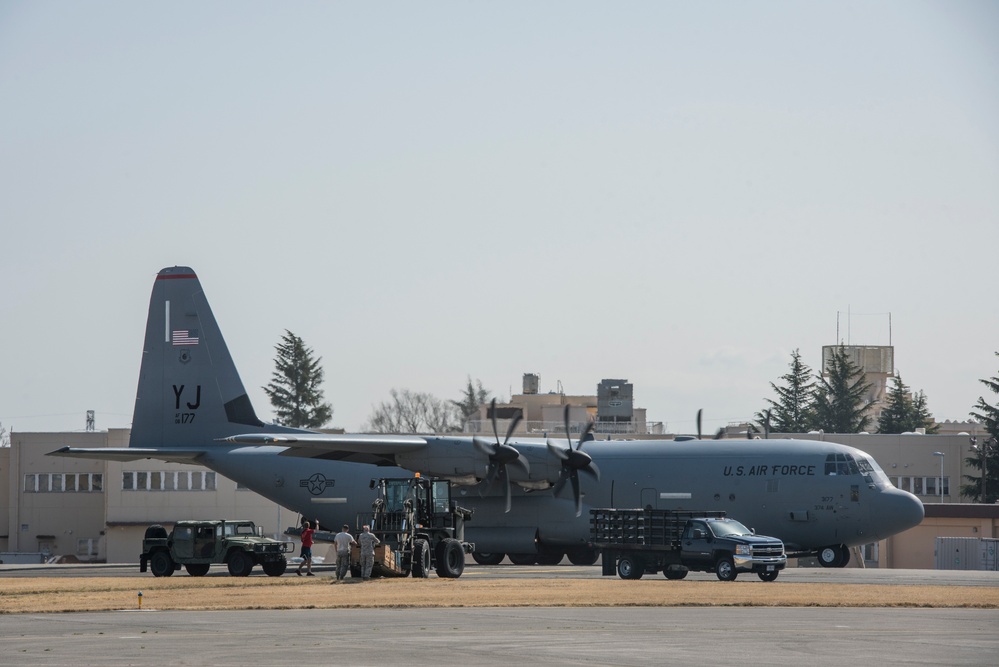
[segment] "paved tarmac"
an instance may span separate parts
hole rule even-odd
[[[799,583],[881,584],[886,585],[947,585],[999,587],[999,571],[883,569],[800,567],[790,567],[781,572],[778,581]],[[0,565],[0,579],[7,577],[153,577],[150,573],[140,574],[138,564],[101,564],[97,565],[78,564],[74,565]],[[468,564],[462,576],[470,578],[501,579],[550,578],[586,579],[601,578],[601,568],[597,566],[574,566],[567,564],[552,566],[518,566],[507,564],[488,566]],[[717,581],[716,575],[708,573],[689,573],[687,580]],[[229,577],[225,565],[213,565],[207,577]],[[333,576],[333,566],[321,565],[313,568],[318,575]],[[266,576],[258,567],[249,576]],[[751,578],[755,580],[755,575],[743,573],[738,578]],[[646,575],[652,578],[661,578],[661,575]],[[177,576],[187,576],[182,570]],[[293,576],[290,572],[284,576]]]
[[[738,664],[748,662],[772,665],[842,665],[846,664],[911,665],[994,665],[999,651],[999,610],[948,609],[750,608],[537,608],[506,608],[329,610],[282,610],[209,612],[137,611],[0,615],[0,664],[13,666],[142,665],[348,664],[353,665],[512,665],[535,664],[584,665]],[[803,583],[974,586],[999,587],[999,572],[964,571],[791,568],[781,573],[780,581]],[[584,579],[600,577],[600,567],[556,566],[468,566],[463,577],[493,579],[553,578]],[[137,565],[97,565],[26,566],[0,565],[0,577],[140,577]],[[229,577],[224,567],[216,566],[208,576]],[[690,579],[716,580],[712,574],[691,573]]]
[[[710,664],[823,665],[994,665],[999,645],[999,610],[933,609],[748,608],[636,608],[505,608],[378,610],[299,610],[219,612],[158,612],[154,610],[122,612],[12,615],[0,616],[0,664],[12,666],[229,665],[458,665],[678,665]]]

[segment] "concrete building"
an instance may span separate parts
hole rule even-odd
[[[663,435],[664,423],[647,421],[645,408],[634,407],[633,386],[625,379],[604,379],[599,383],[596,395],[566,395],[559,384],[555,391],[540,393],[540,375],[526,372],[523,377],[523,393],[512,396],[509,402],[496,405],[497,428],[503,436],[513,418],[519,414],[522,420],[514,433],[524,435],[540,436],[565,432],[564,407],[570,405],[570,432],[579,434],[589,421],[595,422],[594,433],[616,435]],[[466,422],[465,433],[492,434],[490,405],[481,405],[478,418]]]
[[[67,445],[77,447],[123,447],[128,445],[129,429],[113,429],[102,432],[40,433],[12,433],[10,448],[0,448],[0,499],[0,552],[40,553],[42,558],[59,556],[74,561],[137,562],[145,527],[157,523],[169,526],[178,519],[250,519],[263,529],[265,535],[278,536],[286,527],[298,524],[298,516],[274,503],[201,466],[175,464],[148,460],[127,463],[45,456],[49,452]],[[321,547],[314,554],[325,556]]]

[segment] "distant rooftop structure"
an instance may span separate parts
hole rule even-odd
[[[523,377],[523,394],[513,395],[508,403],[497,404],[495,410],[498,431],[504,435],[511,421],[519,414],[522,418],[515,434],[545,436],[549,434],[565,433],[564,408],[569,405],[569,433],[581,433],[589,422],[595,422],[594,434],[663,434],[666,426],[661,422],[647,422],[646,408],[634,408],[633,385],[625,379],[604,379],[598,384],[596,395],[568,395],[562,390],[561,383],[557,383],[557,391],[540,393],[540,374],[526,372]],[[481,405],[478,418],[469,420],[464,428],[466,433],[492,433],[490,405]]]

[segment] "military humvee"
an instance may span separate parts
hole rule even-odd
[[[190,576],[202,576],[208,573],[211,563],[226,563],[231,576],[247,576],[255,565],[260,565],[268,576],[281,576],[287,569],[287,560],[284,554],[294,550],[293,542],[283,542],[259,536],[253,521],[221,520],[178,521],[169,535],[162,525],[153,525],[146,529],[140,561],[140,572],[145,572],[148,565],[154,577],[170,576],[183,564]]]

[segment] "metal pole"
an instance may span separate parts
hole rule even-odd
[[[944,503],[943,496],[944,465],[945,454],[938,451],[933,453],[934,456],[940,457],[940,476],[938,485],[938,489],[939,493],[940,503]]]

